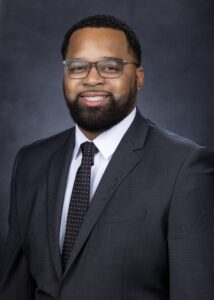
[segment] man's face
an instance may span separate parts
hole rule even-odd
[[[136,98],[137,90],[143,85],[143,72],[142,68],[138,68],[132,64],[128,64],[123,66],[123,73],[117,78],[102,78],[98,73],[95,67],[92,67],[88,75],[83,79],[71,79],[65,71],[64,78],[64,95],[72,117],[79,127],[88,132],[101,132],[111,127],[116,124],[128,115],[132,111],[136,104]],[[137,62],[135,56],[129,49],[125,35],[122,31],[105,28],[84,28],[73,33],[70,39],[68,49],[65,60],[76,59],[83,61],[93,62],[101,60],[105,57],[116,57],[128,61]]]

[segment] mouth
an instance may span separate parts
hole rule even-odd
[[[88,105],[89,106],[95,106],[104,104],[108,99],[110,95],[110,93],[104,92],[97,92],[93,91],[95,92],[86,92],[80,93],[79,98],[80,101]]]

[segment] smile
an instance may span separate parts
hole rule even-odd
[[[80,101],[85,103],[90,106],[102,105],[109,97],[109,93],[105,92],[92,91],[88,91],[86,92],[82,92],[79,96]]]
[[[93,102],[103,101],[107,96],[91,96],[87,97],[83,97],[86,101]]]

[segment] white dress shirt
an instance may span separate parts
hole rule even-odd
[[[111,158],[113,154],[120,142],[122,138],[130,126],[134,119],[136,114],[136,107],[127,117],[117,124],[99,135],[92,141],[96,146],[98,148],[99,152],[95,154],[94,160],[94,164],[91,168],[90,196],[90,201],[91,201],[98,185]],[[66,224],[67,215],[72,192],[73,186],[75,179],[76,173],[81,163],[82,158],[82,154],[80,149],[80,145],[86,141],[90,141],[82,132],[76,124],[75,131],[75,146],[72,157],[68,175],[66,188],[65,192],[63,208],[62,212],[60,232],[60,249],[62,252],[62,248],[64,239]]]

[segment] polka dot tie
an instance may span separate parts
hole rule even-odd
[[[80,230],[80,228],[85,216],[89,205],[90,189],[91,166],[94,164],[94,155],[99,151],[96,147],[93,142],[85,142],[80,146],[82,153],[82,161],[80,166],[77,171],[70,202],[68,211],[64,241],[62,251],[62,266],[64,271],[68,261],[74,246],[74,244]]]

